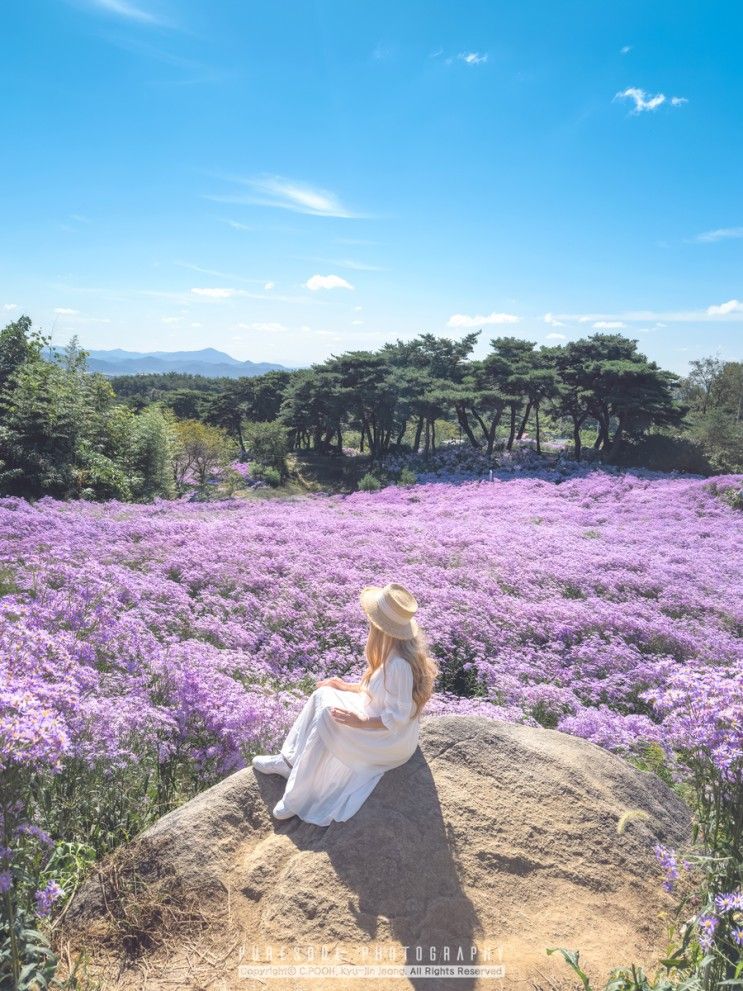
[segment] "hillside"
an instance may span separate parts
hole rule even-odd
[[[136,352],[119,349],[107,350],[90,350],[88,366],[91,371],[113,376],[148,373],[161,373],[174,372],[215,377],[239,378],[257,376],[273,370],[282,370],[286,367],[279,364],[266,362],[240,361],[212,347],[193,351],[157,352]]]

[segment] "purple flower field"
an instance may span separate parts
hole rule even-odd
[[[421,602],[421,619],[442,670],[442,688],[429,710],[470,712],[558,728],[622,752],[648,741],[683,742],[683,734],[705,732],[722,765],[740,753],[742,731],[719,733],[718,716],[741,706],[743,659],[743,517],[703,480],[653,479],[596,473],[558,485],[534,479],[384,489],[381,493],[277,501],[163,502],[152,506],[0,500],[0,768],[23,765],[56,769],[70,762],[115,772],[147,757],[163,767],[179,763],[207,781],[243,764],[251,752],[277,744],[316,677],[361,673],[365,625],[356,599],[362,585],[397,580],[409,585]],[[717,490],[740,486],[740,478],[716,479]]]

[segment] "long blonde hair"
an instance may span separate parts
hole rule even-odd
[[[413,639],[401,640],[389,635],[370,623],[365,652],[367,667],[361,679],[362,688],[366,686],[373,673],[393,654],[398,654],[410,665],[413,675],[413,688],[412,695],[416,707],[412,719],[418,716],[432,695],[434,684],[439,672],[436,662],[429,655],[425,637],[421,630]]]

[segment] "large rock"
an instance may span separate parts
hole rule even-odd
[[[251,769],[240,771],[160,820],[134,843],[127,854],[138,900],[170,891],[171,917],[188,902],[193,923],[173,929],[175,938],[139,940],[136,954],[110,987],[140,987],[143,970],[180,987],[254,988],[259,984],[238,978],[238,961],[256,945],[329,945],[342,948],[345,960],[360,960],[364,948],[393,944],[424,948],[475,944],[493,947],[505,966],[507,988],[574,984],[564,964],[544,952],[550,945],[579,949],[589,971],[601,978],[614,966],[636,962],[651,964],[663,950],[669,899],[662,891],[652,847],[657,842],[675,846],[689,837],[689,814],[684,804],[658,779],[588,742],[556,732],[509,725],[479,717],[425,717],[418,751],[406,765],[388,773],[353,819],[321,828],[294,819],[278,823],[269,814],[284,788],[281,778],[259,776]],[[109,873],[102,884],[93,878],[78,895],[69,913],[78,940],[83,940],[114,902]],[[98,938],[94,959],[109,978],[121,956],[114,943]],[[342,988],[343,982],[299,981],[270,981],[270,988]],[[374,981],[375,989],[411,987],[408,980]],[[647,815],[633,817],[623,832],[618,831],[619,818],[630,809]],[[476,982],[458,980],[457,989],[479,987]],[[413,982],[420,988],[439,986],[431,980]]]

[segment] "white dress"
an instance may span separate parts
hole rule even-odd
[[[292,766],[282,801],[285,807],[307,822],[325,827],[333,821],[345,821],[356,813],[387,770],[405,763],[416,750],[419,732],[419,716],[413,717],[415,706],[412,696],[413,674],[409,664],[400,655],[392,655],[372,675],[366,687],[359,692],[346,692],[330,687],[317,688],[309,698],[290,730],[280,752]],[[353,711],[361,715],[380,717],[385,728],[377,729],[355,727],[339,723],[329,712],[332,707]]]

